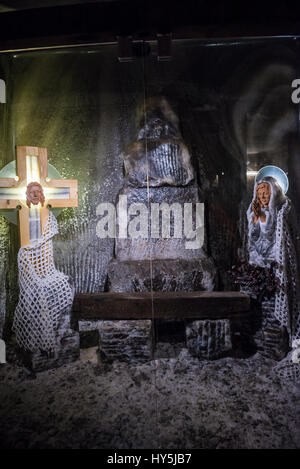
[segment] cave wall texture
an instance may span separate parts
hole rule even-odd
[[[155,43],[151,45],[150,53],[144,59],[140,57],[129,63],[118,63],[116,45],[107,45],[94,49],[83,48],[14,54],[1,54],[0,59],[0,77],[7,81],[7,104],[0,104],[0,168],[15,158],[15,145],[25,145],[47,147],[49,162],[66,178],[79,179],[79,208],[65,209],[58,217],[60,234],[54,239],[56,267],[68,274],[77,292],[105,291],[107,266],[114,254],[114,240],[100,239],[96,236],[97,215],[95,210],[100,202],[114,202],[123,183],[123,161],[120,155],[124,148],[137,138],[139,113],[145,97],[164,95],[179,117],[183,139],[190,152],[196,173],[200,196],[206,205],[206,234],[208,241],[208,252],[218,268],[220,289],[231,289],[227,272],[236,259],[245,252],[246,232],[245,211],[251,197],[253,179],[246,178],[246,168],[255,169],[267,164],[275,164],[288,171],[290,182],[289,195],[300,219],[299,192],[300,161],[299,156],[298,107],[291,100],[291,81],[300,76],[297,40],[280,38],[242,42],[203,44],[199,40],[173,43],[173,61],[158,63]],[[9,325],[17,300],[17,273],[18,229],[0,216],[0,331],[5,310]]]

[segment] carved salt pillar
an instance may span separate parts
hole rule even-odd
[[[116,238],[115,257],[110,263],[108,270],[108,283],[110,291],[117,292],[156,291],[185,291],[214,290],[216,273],[212,259],[207,256],[202,246],[187,250],[188,236],[176,237],[172,235],[164,238],[161,232],[155,234],[151,230],[153,220],[151,216],[152,203],[159,209],[163,203],[170,205],[177,203],[182,211],[182,221],[184,204],[191,203],[195,212],[196,204],[201,202],[198,186],[195,181],[194,171],[189,152],[181,136],[178,118],[165,98],[150,98],[146,106],[146,122],[143,115],[141,119],[141,125],[137,138],[123,154],[125,174],[124,186],[118,195],[118,201],[126,199],[127,209],[134,203],[143,204],[148,209],[146,237],[138,237]],[[117,358],[123,360],[132,359],[142,361],[152,359],[153,345],[152,320],[140,321],[104,321],[99,329],[100,338],[99,345],[101,354],[109,359]],[[120,228],[122,212],[119,204],[117,211],[117,228]],[[171,216],[170,225],[171,234],[177,229]],[[130,222],[128,219],[126,229]]]

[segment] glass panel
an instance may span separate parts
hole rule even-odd
[[[99,218],[95,212],[99,203],[104,202],[115,203],[123,177],[123,161],[121,153],[129,142],[134,128],[137,103],[143,95],[143,75],[140,61],[121,65],[117,58],[117,46],[107,46],[96,49],[79,49],[37,52],[16,54],[12,57],[9,78],[11,94],[8,105],[10,110],[8,129],[10,127],[10,155],[14,155],[14,145],[28,145],[46,147],[48,152],[48,160],[65,179],[77,179],[79,187],[79,206],[75,209],[65,209],[59,218],[59,230],[61,239],[71,239],[59,252],[56,259],[57,267],[72,277],[77,292],[104,291],[107,273],[107,266],[113,254],[114,239],[99,239],[96,234],[96,228]]]
[[[75,428],[53,445],[110,448],[171,448],[272,447],[274,432],[267,426],[255,434],[256,421],[246,428],[243,424],[253,403],[255,416],[270,412],[260,395],[271,388],[273,408],[282,405],[264,359],[254,358],[253,317],[246,323],[230,321],[235,307],[229,295],[235,287],[230,273],[232,266],[247,255],[248,229],[246,211],[251,200],[255,175],[264,165],[277,165],[289,175],[289,194],[299,219],[299,149],[298,108],[291,100],[291,83],[299,71],[298,44],[294,39],[275,38],[239,41],[173,41],[170,60],[158,61],[157,43],[134,44],[134,61],[119,63],[116,45],[0,55],[0,71],[7,84],[7,105],[0,107],[0,170],[15,158],[15,147],[28,145],[47,148],[53,178],[78,179],[79,197],[78,208],[64,208],[57,216],[59,233],[54,240],[55,267],[69,277],[77,295],[73,306],[94,317],[72,317],[80,334],[82,359],[75,367],[48,377],[49,406],[43,415],[43,425],[48,413],[74,422]],[[10,330],[18,298],[17,255],[19,248],[19,228],[0,217],[0,338],[6,314],[6,328]],[[30,445],[32,430],[26,422],[21,444]],[[57,407],[57,375],[63,380],[59,395],[63,403]],[[63,188],[55,190],[55,198],[64,198],[71,192]],[[287,445],[285,436],[279,436],[276,445]],[[32,238],[41,235],[31,227]],[[8,189],[0,188],[0,200]],[[100,342],[101,353],[94,354]],[[88,350],[92,342],[95,351]]]

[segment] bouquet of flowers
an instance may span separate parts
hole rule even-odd
[[[275,261],[270,264],[270,267],[263,267],[253,264],[249,264],[248,260],[242,260],[236,265],[232,266],[232,270],[228,272],[231,276],[233,283],[238,286],[247,291],[260,300],[270,299],[280,288],[280,279],[275,275],[277,264]]]

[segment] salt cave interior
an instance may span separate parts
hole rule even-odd
[[[299,39],[274,37],[221,41],[178,40],[172,44],[172,60],[159,61],[157,40],[134,44],[134,61],[119,61],[117,44],[0,53],[0,78],[6,82],[6,102],[0,104],[0,170],[16,160],[16,147],[27,146],[47,149],[49,163],[62,178],[78,181],[78,206],[64,208],[57,213],[58,233],[53,239],[53,257],[57,270],[67,275],[75,295],[72,309],[63,313],[57,332],[58,345],[51,354],[44,350],[22,350],[16,341],[13,324],[20,293],[18,279],[19,225],[8,220],[4,210],[0,210],[0,336],[6,345],[6,363],[0,363],[0,447],[13,449],[56,448],[115,449],[150,448],[300,448],[299,381],[276,373],[276,366],[289,354],[288,334],[274,318],[274,303],[232,280],[232,267],[247,257],[248,239],[247,209],[251,201],[255,177],[260,168],[270,165],[281,168],[288,176],[289,184],[287,195],[293,207],[296,232],[299,232],[300,204],[299,106],[291,100],[291,83],[299,74]],[[179,226],[175,214],[170,219],[170,235],[153,237],[150,228],[150,208],[164,203],[170,205],[204,207],[201,219],[202,239],[190,250],[185,245],[191,238],[187,230],[182,237],[171,236]],[[120,230],[122,211],[120,199],[135,208],[140,216],[135,233],[146,226],[146,236],[131,237],[114,236],[114,226]],[[99,236],[104,205],[113,208],[113,236]],[[294,236],[295,262],[300,260],[299,236]],[[195,236],[196,211],[192,213],[191,229]],[[143,207],[148,208],[145,217],[141,218]]]

